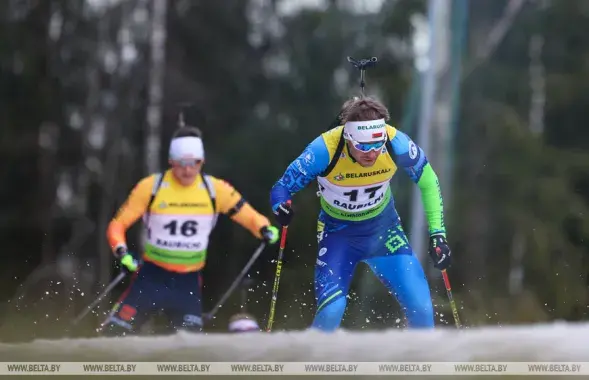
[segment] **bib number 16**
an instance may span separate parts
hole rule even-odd
[[[190,220],[183,222],[178,228],[178,221],[174,220],[163,226],[163,228],[169,231],[170,235],[175,236],[179,233],[184,236],[194,236],[198,231],[198,225],[197,221]]]

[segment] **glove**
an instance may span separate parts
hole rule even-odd
[[[131,254],[129,254],[126,247],[118,247],[115,252],[115,255],[119,260],[124,270],[131,272],[136,272],[139,265],[138,260],[135,260]]]
[[[289,225],[294,215],[294,212],[291,207],[290,201],[288,201],[278,205],[278,207],[273,211],[275,215],[276,219],[281,226],[285,226]]]
[[[265,226],[260,229],[260,232],[264,241],[267,243],[274,244],[278,241],[279,237],[279,229],[273,226]]]
[[[137,259],[136,261],[131,254],[126,254],[121,258],[120,263],[124,266],[125,270],[126,270],[130,272],[136,272],[138,268],[139,263],[138,265]]]
[[[432,258],[434,262],[434,267],[441,270],[444,270],[450,266],[451,262],[451,251],[447,243],[446,238],[442,235],[431,235],[430,238],[430,244],[429,253]]]

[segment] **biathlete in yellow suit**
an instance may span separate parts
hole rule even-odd
[[[107,236],[111,249],[124,267],[134,273],[132,281],[103,325],[102,334],[111,336],[136,333],[153,312],[165,311],[173,329],[186,329],[192,331],[202,331],[203,325],[201,299],[201,272],[205,265],[210,232],[214,229],[218,214],[224,214],[251,232],[254,236],[271,244],[275,244],[279,236],[278,229],[270,224],[269,220],[258,212],[228,183],[212,176],[201,173],[205,155],[200,130],[192,127],[182,127],[175,133],[170,145],[169,158],[170,168],[162,174],[153,174],[138,182],[127,200],[110,223],[107,230]],[[142,216],[147,234],[143,262],[140,266],[128,251],[125,237],[126,231]]]

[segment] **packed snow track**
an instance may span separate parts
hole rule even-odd
[[[381,362],[417,361],[452,362],[476,361],[480,362],[503,361],[513,362],[520,361],[570,361],[589,362],[589,324],[556,323],[551,324],[499,327],[472,328],[459,331],[451,328],[426,331],[397,330],[366,332],[352,332],[340,331],[328,335],[312,330],[292,332],[229,334],[216,334],[198,335],[185,333],[163,337],[141,337],[41,340],[28,343],[10,344],[0,344],[0,356],[4,362],[15,361],[36,361],[40,362],[59,361],[185,361],[214,362],[239,361],[282,362],[294,361]],[[463,380],[472,376],[459,376]],[[414,380],[422,376],[410,376]],[[426,376],[430,379],[436,376]]]

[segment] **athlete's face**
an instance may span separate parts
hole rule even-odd
[[[202,160],[188,159],[181,160],[170,160],[169,163],[171,167],[172,173],[179,183],[184,186],[188,186],[194,183],[197,176],[200,172],[203,162]]]
[[[350,141],[347,141],[348,147],[349,147],[349,151],[352,156],[361,166],[366,167],[370,167],[374,165],[377,159],[381,153],[381,149],[375,150],[371,150],[367,152],[359,151],[361,150],[356,149]]]

